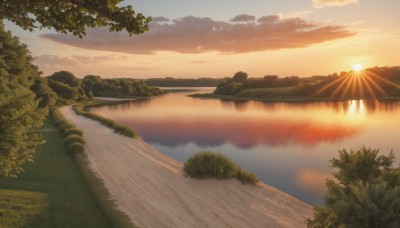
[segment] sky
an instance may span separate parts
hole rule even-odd
[[[306,77],[316,75],[325,75],[351,70],[355,64],[361,64],[365,68],[377,66],[400,66],[398,55],[400,51],[400,27],[399,0],[253,0],[249,1],[235,0],[125,0],[121,5],[131,4],[136,11],[153,18],[149,31],[143,34],[130,37],[126,32],[109,32],[107,28],[88,29],[86,36],[80,39],[71,35],[58,34],[51,30],[46,29],[27,32],[7,21],[6,28],[26,44],[44,76],[50,75],[57,71],[66,70],[80,77],[91,74],[109,78],[114,77],[146,78],[163,77],[189,78],[208,77],[231,77],[235,72],[242,71],[247,72],[250,77],[261,77],[265,75],[294,76]]]

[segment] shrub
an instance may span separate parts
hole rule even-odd
[[[84,139],[81,136],[77,135],[71,135],[67,137],[63,140],[65,140],[65,144],[68,145],[75,144],[73,143],[78,143],[85,144],[85,143]]]
[[[387,155],[378,155],[380,149],[372,149],[363,146],[356,151],[339,150],[339,158],[335,158],[330,161],[332,168],[336,168],[336,172],[332,173],[335,180],[329,179],[326,182],[327,190],[324,205],[320,206],[314,206],[314,218],[305,220],[309,228],[320,227],[400,227],[400,187],[400,167],[391,167],[395,160],[395,155],[391,152]]]
[[[63,134],[64,137],[67,137],[71,135],[76,135],[83,136],[83,132],[79,129],[75,128],[70,128],[66,130]]]
[[[236,178],[242,182],[244,184],[249,183],[253,183],[253,184],[258,182],[259,180],[256,175],[246,170],[240,169],[239,169],[236,175]]]
[[[190,156],[187,160],[184,165],[184,170],[190,177],[205,178],[214,177],[219,179],[224,178],[224,179],[235,178],[239,179],[243,183],[254,183],[258,182],[258,178],[253,174],[247,171],[241,169],[241,167],[226,156],[219,153],[214,152],[210,151],[203,151]]]
[[[80,153],[84,152],[84,145],[81,143],[80,143],[76,142],[78,143],[73,143],[68,145],[67,148],[68,152],[72,154],[76,153]]]

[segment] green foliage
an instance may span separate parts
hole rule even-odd
[[[64,138],[65,142],[65,143],[67,146],[72,144],[74,143],[78,143],[85,144],[85,141],[81,135],[70,135]]]
[[[150,86],[163,87],[215,87],[224,80],[220,78],[205,78],[187,79],[167,77],[164,78],[155,78],[147,79],[146,78],[145,83]]]
[[[14,190],[10,190],[0,189],[0,227],[27,227],[31,223],[33,219],[42,213],[47,207],[47,194],[43,193],[34,192],[28,191]]]
[[[331,167],[339,170],[333,174],[336,180],[328,180],[326,184],[328,189],[325,199],[325,203],[322,207],[314,206],[314,219],[306,220],[308,227],[400,227],[400,168],[391,168],[395,158],[392,152],[387,156],[383,155],[378,156],[379,150],[363,147],[358,150],[349,152],[344,149],[339,152],[339,158],[331,160]]]
[[[99,122],[104,125],[114,130],[115,132],[128,137],[134,138],[138,135],[133,130],[125,126],[117,124],[117,123],[111,120],[95,114],[88,112],[83,111],[84,107],[83,105],[73,105],[73,110],[78,114],[94,120]]]
[[[72,155],[76,153],[80,153],[84,152],[84,148],[85,140],[84,140],[82,131],[78,129],[72,124],[70,123],[65,119],[57,108],[51,108],[50,111],[50,116],[55,125],[62,134],[64,138],[64,143],[67,147],[67,151]]]
[[[226,156],[219,153],[214,152],[210,151],[203,151],[190,156],[187,160],[184,165],[184,170],[190,177],[205,178],[210,178],[214,177],[219,179],[223,178],[225,179],[236,178],[244,183],[251,183],[253,184],[259,181],[257,177],[253,174],[247,171],[241,169],[241,167]]]
[[[70,154],[81,153],[85,152],[84,151],[84,144],[77,142],[75,143],[69,144],[67,145],[67,149]]]
[[[120,79],[116,78],[112,79],[103,79],[99,76],[88,75],[84,77],[83,82],[83,88],[86,94],[92,94],[93,96],[104,97],[123,97],[123,98],[139,96],[143,96],[147,97],[162,94],[162,91],[158,88],[152,88],[147,85],[144,81],[129,79]]]
[[[75,128],[71,128],[67,129],[64,133],[63,131],[63,135],[65,138],[71,135],[76,135],[83,136],[83,132],[79,129]]]
[[[45,121],[45,125],[42,129],[51,129],[41,132],[46,142],[38,147],[35,156],[35,162],[24,165],[26,172],[19,174],[17,179],[5,178],[0,178],[0,185],[2,189],[6,189],[17,192],[21,189],[34,193],[39,192],[47,195],[47,208],[42,211],[27,225],[0,226],[6,228],[22,227],[37,228],[66,227],[93,227],[97,228],[116,227],[122,227],[116,225],[116,221],[110,219],[110,215],[98,207],[101,202],[107,202],[108,208],[116,210],[110,201],[108,192],[95,198],[96,194],[92,190],[104,189],[101,182],[95,185],[83,178],[79,168],[83,167],[90,170],[89,166],[82,156],[83,161],[76,159],[76,155],[84,156],[81,152],[72,156],[68,154],[64,145],[62,136],[58,133],[50,121]],[[0,206],[0,211],[4,208],[12,207],[18,214],[22,214],[25,209],[11,201]],[[27,206],[33,209],[37,204],[31,202],[37,197],[30,195],[27,199]],[[24,220],[22,217],[14,218],[22,223]],[[7,199],[0,194],[0,201]],[[3,219],[12,219],[8,215]],[[0,212],[0,221],[2,216]]]
[[[48,86],[48,82],[46,78],[44,78],[38,77],[40,78],[36,78],[34,85],[30,88],[36,93],[36,98],[40,100],[39,105],[39,107],[43,107],[41,108],[53,106],[57,103],[58,98],[57,94]]]
[[[331,167],[340,170],[337,172],[333,173],[333,175],[341,184],[346,186],[355,181],[358,180],[362,181],[363,183],[372,182],[378,178],[386,176],[391,167],[393,163],[395,158],[393,152],[390,152],[388,156],[382,155],[378,156],[379,149],[374,149],[363,147],[356,151],[350,150],[349,152],[345,149],[339,151],[339,158],[335,158],[331,160]]]
[[[19,173],[23,171],[22,165],[26,162],[32,162],[36,146],[44,142],[39,135],[35,133],[35,129],[42,125],[43,120],[47,113],[46,109],[38,108],[39,101],[36,98],[35,94],[29,88],[38,76],[38,72],[37,67],[32,64],[33,60],[25,46],[19,43],[19,39],[12,36],[10,32],[5,32],[3,24],[0,22],[0,119],[0,176],[15,177]]]
[[[77,77],[70,72],[66,71],[58,71],[60,72],[56,72],[52,75],[47,78],[51,80],[61,82],[70,86],[71,87],[79,88],[80,87],[82,83],[80,79],[76,78]]]
[[[236,73],[235,73],[233,77],[233,80],[236,82],[244,82],[248,77],[247,73],[240,71]]]
[[[294,76],[290,77],[287,77],[280,79],[275,75],[270,76],[270,75],[266,76],[263,78],[248,78],[247,73],[241,71],[236,73],[232,78],[225,79],[224,81],[219,84],[213,94],[226,95],[236,95],[240,94],[244,91],[253,89],[270,88],[282,88],[293,87],[299,85],[300,81],[298,77]],[[274,94],[268,93],[263,93],[264,96],[270,96]],[[241,98],[242,96],[249,93],[241,94]],[[251,97],[254,97],[254,94],[250,94]]]
[[[371,99],[393,97],[397,98],[400,97],[400,66],[393,67],[376,67],[367,69],[361,72],[356,73],[352,71],[348,72],[341,72],[340,75],[336,73],[325,76],[314,76],[306,78],[301,78],[294,76],[280,78],[276,75],[267,75],[262,78],[247,78],[247,74],[243,72],[238,72],[231,78],[227,78],[218,85],[214,92],[217,95],[224,95],[231,96],[226,98],[274,98],[279,97],[281,98],[317,100],[337,100],[360,99]],[[347,89],[349,83],[352,90]]]
[[[54,28],[57,32],[68,33],[81,37],[85,34],[86,27],[97,27],[108,26],[111,31],[117,31],[126,30],[130,35],[143,33],[149,29],[148,23],[151,21],[151,18],[147,18],[140,13],[136,14],[131,6],[118,6],[122,0],[106,0],[88,1],[66,0],[59,1],[47,0],[4,0],[0,2],[0,19],[8,19],[24,29],[32,31],[35,28]]]
[[[82,84],[82,80],[78,78],[70,72],[66,71],[59,71],[48,77],[47,78],[48,84],[51,89],[58,95],[59,99],[57,103],[60,105],[74,103],[77,101],[84,101],[92,98],[92,93],[87,93],[90,95],[87,95],[84,89]]]

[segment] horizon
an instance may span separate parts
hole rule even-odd
[[[376,66],[396,66],[400,65],[395,55],[400,49],[400,45],[397,41],[400,36],[400,31],[396,23],[400,18],[396,11],[400,6],[400,2],[393,0],[386,0],[382,3],[372,0],[301,0],[294,3],[287,0],[266,2],[259,0],[250,3],[246,3],[236,0],[214,2],[210,1],[196,2],[175,0],[168,2],[157,0],[141,1],[129,0],[122,3],[132,5],[136,12],[153,17],[149,32],[129,37],[126,32],[114,33],[105,28],[89,29],[86,36],[81,39],[67,35],[56,34],[53,30],[44,29],[31,32],[22,30],[10,22],[5,22],[6,28],[27,45],[44,76],[63,70],[68,71],[81,78],[86,75],[99,75],[106,78],[138,78],[142,79],[171,77],[176,78],[199,78],[203,77],[216,78],[230,77],[237,71],[247,72],[250,77],[261,77],[266,74],[277,75],[281,77],[291,76],[308,77],[318,75],[322,76],[351,70],[355,65],[360,64],[366,69]]]

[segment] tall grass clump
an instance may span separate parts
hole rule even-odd
[[[63,140],[65,140],[65,144],[67,145],[75,143],[78,143],[85,144],[85,141],[82,136],[78,135],[73,134],[75,135],[70,135]]]
[[[67,145],[67,148],[68,152],[72,154],[77,153],[83,153],[84,151],[84,144],[83,144],[79,142],[75,142],[77,143],[72,143]]]
[[[83,132],[79,129],[75,128],[71,128],[67,130],[63,133],[63,137],[65,137],[65,138],[71,135],[76,135],[83,136]]]
[[[78,114],[99,122],[107,127],[111,128],[112,129],[117,133],[124,135],[131,138],[135,138],[137,136],[136,132],[131,129],[131,128],[121,125],[120,125],[115,122],[111,120],[95,114],[88,112],[84,111],[85,106],[81,104],[79,104],[73,106],[73,110]]]
[[[51,109],[50,110],[50,116],[52,120],[52,121],[57,128],[60,133],[62,133],[67,151],[71,154],[84,152],[84,147],[85,141],[83,137],[83,132],[65,119],[57,108],[53,108]]]
[[[222,154],[216,152],[210,151],[203,151],[197,153],[193,155],[188,158],[184,165],[184,170],[190,177],[203,178],[209,178],[226,179],[235,178],[239,180],[243,183],[250,183],[254,184],[259,181],[257,177],[253,174],[243,169],[237,164],[228,157]]]

